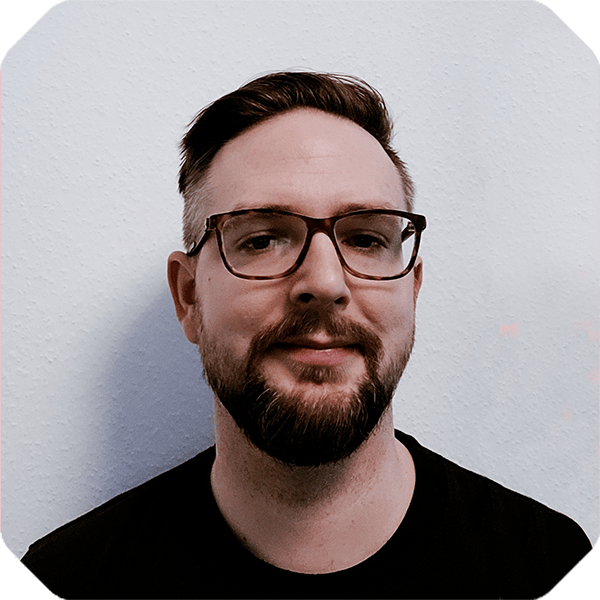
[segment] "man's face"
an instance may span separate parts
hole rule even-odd
[[[189,339],[199,345],[207,378],[217,395],[253,443],[275,457],[296,464],[317,464],[341,459],[356,449],[375,427],[388,406],[412,347],[415,303],[421,280],[421,261],[406,277],[388,282],[359,279],[343,270],[331,240],[323,233],[315,233],[303,264],[291,275],[277,280],[244,280],[229,273],[223,265],[214,233],[195,260],[196,322],[185,329]],[[354,123],[319,111],[300,109],[276,117],[253,128],[222,147],[210,167],[209,214],[252,208],[278,208],[313,217],[327,217],[354,210],[374,208],[406,210],[400,177],[393,164],[376,139]]]

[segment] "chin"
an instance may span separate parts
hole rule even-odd
[[[333,366],[323,365],[313,365],[300,362],[296,362],[283,366],[266,360],[259,371],[259,376],[274,389],[280,388],[283,393],[301,394],[309,390],[325,393],[336,392],[346,390],[350,393],[356,393],[367,372],[363,367],[337,365]]]
[[[269,385],[268,381],[258,377],[245,383],[242,389],[235,390],[221,385],[213,388],[220,401],[249,441],[257,448],[277,461],[291,466],[316,467],[341,461],[353,454],[370,436],[391,404],[394,388],[367,379],[357,386],[327,383],[321,384],[310,383],[298,384],[291,391]]]

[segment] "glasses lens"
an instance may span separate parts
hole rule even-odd
[[[303,220],[293,216],[269,213],[251,212],[230,218],[223,225],[221,233],[225,258],[234,270],[243,275],[269,277],[283,273],[294,265],[302,249],[307,233],[307,227]]]
[[[334,232],[340,251],[349,267],[364,275],[376,277],[394,277],[403,273],[409,265],[414,250],[416,237],[413,223],[409,220],[400,216],[374,213],[350,215],[340,220],[335,225]]]

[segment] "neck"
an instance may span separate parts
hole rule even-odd
[[[409,452],[395,439],[391,410],[385,414],[379,426],[357,451],[345,460],[317,467],[301,467],[282,464],[256,448],[249,442],[220,402],[215,401],[216,446],[217,454],[211,477],[213,491],[221,512],[236,536],[252,553],[269,563],[289,570],[308,573],[323,573],[344,569],[360,562],[381,548],[398,527],[408,507],[414,487],[414,467]]]

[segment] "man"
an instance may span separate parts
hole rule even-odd
[[[413,187],[406,167],[390,147],[391,123],[380,94],[358,79],[313,73],[279,73],[257,79],[200,111],[184,138],[179,188],[184,198],[184,240],[187,252],[174,252],[169,259],[169,281],[178,317],[188,340],[199,347],[206,378],[214,392],[216,445],[192,460],[116,498],[34,544],[23,561],[55,594],[79,598],[312,597],[479,598],[539,597],[553,587],[592,546],[580,528],[568,518],[444,459],[393,428],[391,400],[413,346],[416,302],[423,278],[423,262],[417,253],[426,218],[413,213]]]

